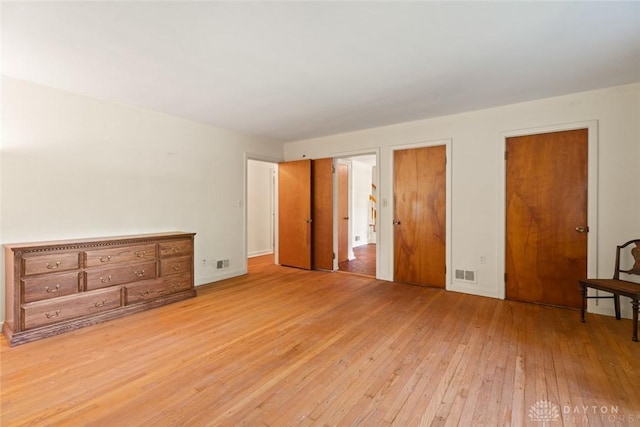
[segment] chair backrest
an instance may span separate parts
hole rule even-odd
[[[621,273],[640,275],[640,239],[635,239],[627,242],[622,245],[617,246],[616,255],[615,270],[613,279],[620,280],[619,274]],[[621,262],[621,250],[633,244],[636,244],[630,250],[633,261],[633,265],[628,269],[622,269],[620,264]]]

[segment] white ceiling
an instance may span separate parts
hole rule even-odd
[[[385,125],[640,81],[640,2],[287,2],[2,2],[2,50],[3,74],[103,99],[136,105],[252,134],[289,141]]]

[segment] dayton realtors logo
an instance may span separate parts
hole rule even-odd
[[[543,426],[547,426],[551,422],[560,420],[561,416],[558,406],[548,401],[544,400],[541,400],[532,405],[529,411],[529,417],[532,421],[536,421],[541,422]]]
[[[613,423],[620,422],[629,424],[634,423],[640,423],[640,415],[628,415],[621,414],[618,406],[592,405],[594,406],[573,406],[565,405],[561,407],[547,400],[540,400],[530,407],[528,416],[531,421],[542,423],[542,426],[547,426],[556,421],[562,421],[574,423],[588,423],[597,420],[603,423]]]

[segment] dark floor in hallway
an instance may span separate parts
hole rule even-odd
[[[339,271],[359,274],[374,277],[376,276],[376,244],[368,244],[353,248],[355,259],[353,260],[339,263]]]

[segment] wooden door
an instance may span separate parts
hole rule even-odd
[[[588,136],[587,129],[575,130],[508,138],[506,144],[506,258],[505,265],[506,295],[508,299],[579,308],[581,301],[577,285],[579,279],[586,276],[587,262],[587,180]]]
[[[348,249],[349,227],[348,190],[348,167],[346,164],[338,163],[337,167],[338,181],[338,262],[344,262],[348,261]]]
[[[446,237],[446,146],[436,146],[394,151],[394,280],[402,282],[445,288],[446,261],[445,253]]]
[[[329,159],[303,160],[280,163],[278,168],[279,238],[279,261],[281,265],[309,269],[333,269],[333,160]]]
[[[306,160],[295,161],[280,163],[278,169],[279,236],[279,261],[282,265],[307,269],[311,269],[311,224],[312,220],[311,213],[311,160]]]
[[[312,262],[312,269],[333,270],[333,158],[312,160]]]

